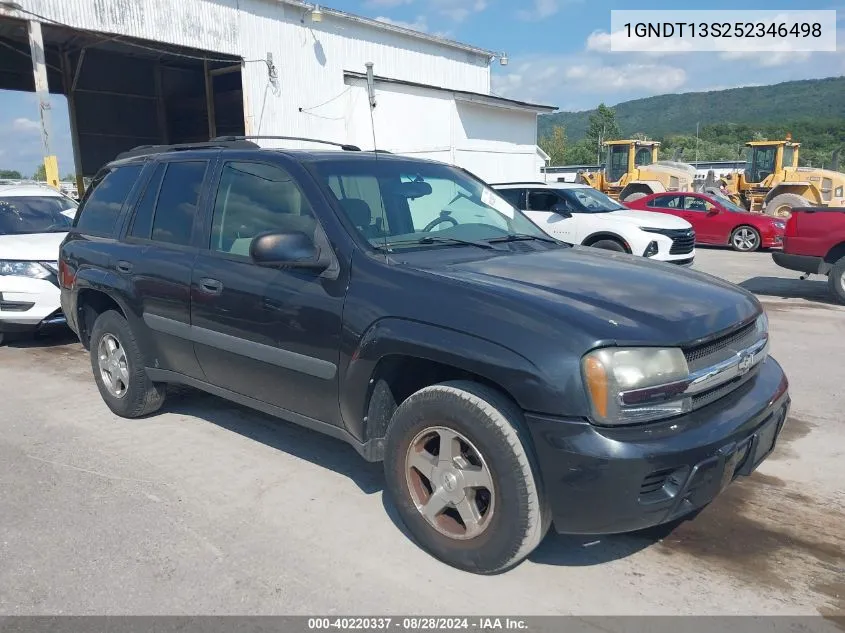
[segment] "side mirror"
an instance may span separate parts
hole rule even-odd
[[[262,234],[255,237],[250,244],[250,256],[256,264],[268,267],[285,267],[309,269],[318,271],[322,271],[329,267],[329,262],[321,257],[320,249],[316,246],[311,238],[302,232],[272,232]]]
[[[561,203],[557,203],[551,207],[550,211],[564,218],[568,218],[573,217],[571,213],[568,209],[567,205]]]
[[[712,209],[707,210],[706,215],[710,216],[717,215],[720,211],[721,210],[717,207],[710,208]]]

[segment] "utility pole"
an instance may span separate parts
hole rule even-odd
[[[695,161],[698,162],[699,156],[699,122],[697,122],[696,127],[696,144]]]
[[[52,125],[51,120],[51,108],[45,54],[41,26],[39,22],[31,20],[27,22],[34,78],[35,91],[38,98],[44,162],[47,183],[55,188],[59,188],[59,177],[57,159],[51,150]]]

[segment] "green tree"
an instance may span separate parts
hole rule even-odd
[[[563,164],[570,165],[592,165],[596,164],[595,157],[595,151],[591,141],[588,139],[582,139],[576,143],[569,143],[567,146]]]
[[[38,165],[34,173],[33,174],[32,179],[37,181],[44,182],[46,181],[46,169],[44,163]]]
[[[0,178],[4,179],[19,180],[23,178],[20,172],[16,170],[0,170]]]
[[[621,136],[621,130],[617,121],[615,110],[601,103],[593,114],[590,114],[586,136],[595,152],[596,162],[601,162],[602,146],[603,141],[619,139]]]
[[[550,164],[554,166],[565,164],[566,156],[566,150],[567,144],[565,130],[562,126],[553,126],[551,135],[542,137],[539,144],[541,148],[550,156]]]

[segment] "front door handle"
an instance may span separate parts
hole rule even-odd
[[[223,284],[218,280],[210,278],[203,278],[199,280],[199,287],[202,292],[212,295],[220,295],[223,289]]]
[[[132,263],[122,260],[117,262],[116,267],[118,272],[127,274],[132,271]]]

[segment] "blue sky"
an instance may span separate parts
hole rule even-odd
[[[590,109],[602,101],[609,104],[657,94],[710,90],[799,79],[845,75],[845,0],[827,0],[801,8],[838,9],[839,52],[831,53],[758,54],[700,53],[636,54],[612,53],[607,49],[611,9],[676,9],[684,5],[675,0],[584,0],[326,0],[322,5],[391,22],[509,54],[510,64],[505,67],[494,64],[493,92],[505,96],[554,105],[566,110]],[[17,169],[30,176],[41,160],[35,95],[0,91],[0,169]],[[54,146],[62,174],[71,171],[73,165],[66,105],[63,97],[53,97]],[[694,8],[721,9],[796,9],[795,0],[711,0]]]

